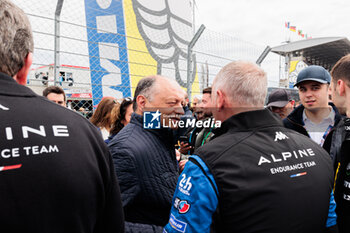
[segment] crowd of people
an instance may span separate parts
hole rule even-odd
[[[196,97],[195,104],[191,106],[187,95],[175,80],[158,75],[146,77],[139,81],[132,99],[127,98],[120,101],[110,96],[101,100],[90,121],[65,107],[66,97],[63,90],[57,87],[47,87],[41,97],[25,86],[33,55],[33,37],[27,15],[9,0],[0,0],[0,181],[1,227],[4,232],[62,232],[83,233],[91,232],[170,233],[183,232],[292,233],[350,232],[350,55],[343,56],[333,67],[330,73],[321,66],[310,66],[303,69],[298,75],[295,85],[299,90],[300,105],[296,106],[288,91],[280,89],[270,94],[265,105],[267,90],[267,74],[256,64],[243,61],[232,62],[223,67],[216,76],[211,87],[204,89],[202,95]],[[146,114],[151,114],[150,123],[159,123],[153,128],[145,127]]]

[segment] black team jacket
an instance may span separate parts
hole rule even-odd
[[[331,160],[326,152],[310,139],[294,131],[283,127],[281,120],[267,109],[255,111],[246,112],[235,115],[223,122],[222,126],[214,131],[215,137],[195,152],[205,163],[213,176],[218,189],[218,206],[213,218],[212,232],[248,232],[288,233],[296,232],[300,233],[325,232],[333,181],[333,172]]]
[[[338,216],[337,221],[340,233],[345,233],[350,232],[350,118],[346,118],[341,120],[337,126],[332,130],[325,143],[324,147],[330,154],[334,152],[335,158],[335,178],[336,176],[334,194],[335,200],[337,204],[336,212]],[[330,142],[334,141],[338,143],[333,146]]]
[[[57,232],[74,233],[109,233],[124,232],[124,222],[119,187],[115,174],[111,156],[99,133],[94,126],[79,114],[56,104],[41,96],[36,95],[32,90],[16,83],[14,79],[0,72],[0,188],[0,222],[2,232],[18,232],[53,233]]]

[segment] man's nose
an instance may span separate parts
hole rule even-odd
[[[311,97],[312,95],[312,91],[310,90],[306,90],[306,94],[305,92],[306,97]]]
[[[175,107],[175,113],[180,115],[184,115],[184,111],[182,106],[180,103],[179,105]]]

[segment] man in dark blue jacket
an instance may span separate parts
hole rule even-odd
[[[217,128],[213,139],[198,149],[190,158],[179,178],[173,201],[169,222],[163,232],[172,233],[182,232],[191,233],[227,232],[244,233],[297,233],[323,232],[332,229],[336,226],[335,204],[332,193],[333,173],[330,159],[327,153],[310,139],[291,130],[284,128],[278,116],[263,107],[266,94],[266,86],[267,80],[265,72],[255,64],[244,62],[234,62],[225,66],[215,78],[212,89],[212,102],[214,106],[213,114],[216,120],[223,121],[221,128]]]
[[[328,134],[333,127],[336,126],[341,118],[341,116],[337,109],[333,104],[328,102],[329,86],[331,79],[329,72],[320,66],[310,66],[303,69],[298,75],[295,86],[298,87],[301,105],[296,108],[288,117],[283,120],[285,127],[292,129],[309,137],[321,146],[322,146]]]
[[[111,141],[108,146],[112,154],[117,174],[119,179],[126,222],[126,232],[140,232],[144,233],[153,232],[161,232],[167,221],[170,213],[172,195],[175,189],[178,176],[178,167],[175,154],[175,148],[173,142],[173,136],[171,128],[174,128],[184,112],[181,104],[184,98],[184,93],[178,84],[174,81],[161,76],[152,76],[140,80],[135,91],[134,98],[134,111],[130,123],[119,132]]]

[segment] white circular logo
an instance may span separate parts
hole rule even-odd
[[[100,8],[105,9],[107,9],[111,4],[112,0],[96,0],[96,1],[100,7]]]

